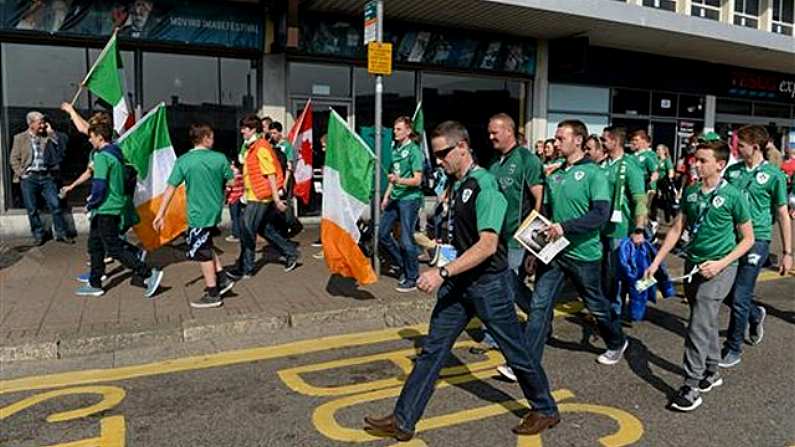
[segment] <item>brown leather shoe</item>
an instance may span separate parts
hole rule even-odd
[[[518,435],[535,435],[547,429],[556,426],[560,421],[560,417],[558,413],[553,416],[545,416],[532,411],[525,416],[520,424],[513,428],[513,432]]]
[[[405,432],[398,428],[396,419],[394,415],[391,414],[382,418],[367,416],[364,418],[364,422],[368,425],[365,430],[378,432],[376,434],[392,437],[401,442],[409,441],[413,437],[413,433],[409,432]]]

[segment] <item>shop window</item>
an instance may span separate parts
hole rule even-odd
[[[793,11],[795,4],[792,0],[771,0],[772,4],[772,17],[771,30],[776,33],[793,36],[793,20],[794,16]]]
[[[676,10],[676,0],[643,0],[643,6],[651,7],[665,10],[675,12]]]
[[[692,0],[691,11],[691,15],[716,21],[720,21],[721,11],[721,0]]]
[[[755,29],[758,27],[759,5],[759,0],[735,0],[734,7],[734,17],[733,21],[735,25],[753,28]]]
[[[790,118],[790,106],[787,104],[780,104],[756,102],[753,105],[753,115],[756,116],[768,117],[783,118]]]
[[[303,95],[315,97],[343,97],[347,98],[351,96],[351,75],[349,66],[302,63],[289,63],[289,69],[288,82],[291,95]]]
[[[472,146],[476,155],[481,163],[488,163],[494,155],[494,151],[488,139],[487,130],[489,117],[497,113],[507,113],[519,124],[521,102],[520,97],[522,81],[422,73],[423,103],[426,131],[431,131],[437,125],[446,120],[456,120],[461,122],[469,131]]]
[[[716,105],[716,113],[732,114],[739,115],[752,115],[752,104],[750,101],[746,101],[726,99],[718,99]]]
[[[650,97],[650,92],[641,90],[613,89],[612,94],[612,108],[611,110],[613,114],[630,115],[649,115]]]
[[[11,184],[11,169],[8,161],[14,135],[27,130],[26,116],[29,111],[36,110],[46,115],[55,130],[68,137],[69,142],[65,150],[60,177],[70,181],[77,177],[85,168],[90,147],[86,138],[79,134],[72,125],[67,115],[60,110],[60,103],[71,100],[88,71],[86,48],[3,43],[0,47],[0,53],[3,103],[0,113],[5,131],[1,157],[6,185],[10,185],[9,195],[5,197],[6,208],[23,208],[19,184]],[[75,104],[82,116],[89,116],[87,93],[83,92]],[[71,206],[84,204],[85,195],[73,194]]]
[[[548,124],[547,127],[546,135],[538,137],[545,139],[554,138],[558,123],[565,120],[575,119],[583,122],[586,126],[588,134],[596,134],[601,135],[603,129],[609,125],[609,117],[606,115],[598,115],[571,113],[549,113],[547,117]]]
[[[679,117],[684,118],[692,118],[703,119],[705,111],[704,108],[704,102],[705,100],[703,96],[679,95]]]
[[[549,110],[556,111],[568,111],[605,114],[609,112],[610,96],[610,90],[607,88],[603,88],[558,84],[550,84],[549,89]]]
[[[660,92],[653,92],[652,97],[652,115],[659,116],[676,116],[677,112],[677,94]]]
[[[411,117],[416,109],[415,80],[415,73],[411,71],[394,71],[392,75],[383,78],[383,93],[382,97],[383,111],[382,115],[383,119],[382,125],[390,128],[395,118],[403,115]],[[374,111],[375,77],[368,74],[366,68],[354,67],[356,127],[372,127],[374,123]]]

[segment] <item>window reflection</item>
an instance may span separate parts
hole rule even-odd
[[[416,108],[415,85],[415,73],[410,71],[394,71],[392,76],[384,77],[384,90],[382,98],[383,104],[383,126],[391,127],[393,120],[402,115],[412,116]],[[375,77],[368,74],[366,69],[356,67],[354,71],[356,94],[355,98],[356,104],[356,128],[366,127],[372,127],[374,123],[374,111]]]

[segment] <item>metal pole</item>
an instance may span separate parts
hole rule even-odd
[[[376,276],[380,276],[379,247],[381,190],[381,182],[382,136],[382,105],[383,79],[382,75],[377,75],[375,86],[375,117],[374,121],[375,131],[375,140],[376,166],[374,170],[375,176],[375,200],[373,226],[373,259]],[[377,0],[377,7],[376,42],[381,43],[383,40],[383,0]]]

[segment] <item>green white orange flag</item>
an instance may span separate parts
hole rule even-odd
[[[136,235],[147,250],[153,250],[174,239],[187,229],[186,214],[186,199],[184,185],[177,189],[166,214],[164,228],[160,233],[154,231],[152,223],[159,209],[162,198],[167,186],[167,180],[174,166],[176,159],[168,131],[165,105],[161,103],[148,113],[117,141],[127,162],[138,170],[138,182],[133,201],[141,222],[133,228]]]
[[[360,285],[373,284],[377,279],[368,259],[358,246],[360,233],[356,224],[363,212],[369,208],[372,192],[375,157],[365,142],[347,124],[337,113],[331,110],[327,135],[327,145],[323,178],[324,190],[322,205],[321,236],[325,262],[331,272],[356,279]]]
[[[125,97],[124,87],[125,85],[120,56],[117,49],[116,33],[114,33],[98,57],[82,84],[85,87],[95,95],[111,105],[113,109],[113,121],[114,129],[120,135],[132,125],[133,117],[130,113]]]

